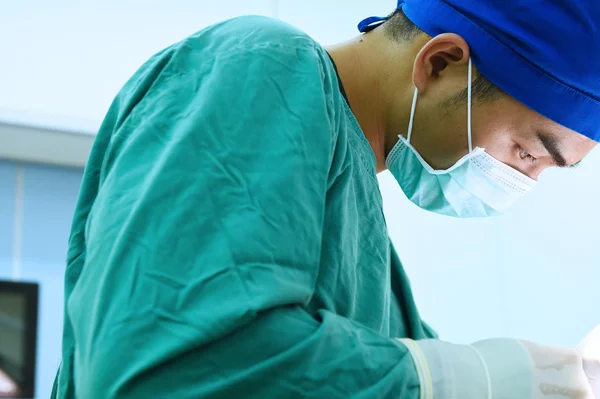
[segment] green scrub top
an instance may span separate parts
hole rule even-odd
[[[54,385],[53,399],[136,398],[419,398],[419,381],[409,352],[394,337],[422,339],[436,336],[420,319],[406,275],[389,240],[376,173],[374,155],[340,90],[335,69],[326,51],[306,34],[279,21],[261,17],[243,17],[212,26],[160,52],[143,65],[118,94],[99,131],[85,173],[70,235],[65,282],[65,316],[62,363]]]

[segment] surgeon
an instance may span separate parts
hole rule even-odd
[[[452,217],[486,217],[500,214],[534,187],[541,172],[552,167],[572,167],[584,159],[600,138],[600,2],[593,0],[404,0],[388,18],[370,18],[359,25],[363,35],[338,46],[323,48],[306,34],[282,22],[262,17],[242,17],[211,26],[153,56],[123,87],[108,112],[98,134],[84,176],[70,236],[66,277],[63,358],[51,397],[63,399],[232,398],[572,399],[600,397],[592,388],[599,362],[572,349],[549,347],[525,341],[497,338],[462,346],[440,340],[420,317],[404,270],[388,236],[376,173],[389,169],[408,198],[423,209]]]

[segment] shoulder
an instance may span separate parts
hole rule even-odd
[[[237,86],[238,90],[245,89],[247,94],[252,91],[266,93],[269,87],[277,86],[279,92],[289,94],[288,100],[307,101],[300,94],[322,97],[321,104],[329,106],[337,100],[336,93],[340,90],[336,72],[326,50],[306,33],[282,21],[262,16],[245,16],[228,20],[211,26],[187,38],[178,45],[185,58],[186,69],[195,71],[201,74],[208,73],[215,78],[219,78],[220,86]]]
[[[235,63],[240,67],[261,66],[264,70],[264,74],[277,70],[281,72],[295,73],[312,70],[318,70],[321,77],[329,74],[333,71],[326,52],[318,43],[307,34],[296,28],[282,21],[266,17],[256,16],[245,16],[228,20],[211,26],[202,30],[180,42],[177,46],[181,52],[185,53],[195,65],[214,65],[220,63]],[[261,72],[260,68],[254,72]]]
[[[335,140],[343,112],[342,97],[339,93],[339,85],[336,72],[325,49],[305,33],[281,21],[264,17],[248,16],[225,21],[202,30],[171,47],[167,58],[157,63],[168,70],[160,82],[153,82],[154,90],[163,92],[168,89],[176,107],[186,106],[185,101],[195,110],[201,109],[207,119],[202,125],[228,132],[228,137],[234,137],[238,140],[251,139],[256,145],[256,135],[247,135],[250,128],[260,131],[261,145],[268,146],[265,142],[272,138],[281,141],[283,137],[278,133],[284,129],[287,138],[302,141],[313,148],[328,149],[331,145],[330,140]],[[248,129],[237,131],[230,126],[234,120],[238,128],[244,126]],[[164,96],[158,95],[156,100],[166,107]]]
[[[203,30],[191,37],[200,37],[208,34],[210,36],[233,48],[259,48],[264,45],[275,46],[288,46],[302,48],[312,48],[320,46],[309,35],[297,28],[280,20],[262,16],[244,16],[231,19],[214,25]]]

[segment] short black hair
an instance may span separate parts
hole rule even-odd
[[[416,37],[426,32],[422,30],[409,19],[406,16],[401,8],[398,8],[397,10],[388,16],[387,21],[383,24],[384,31],[389,38],[395,41],[402,42],[409,42],[415,39]]]
[[[387,20],[383,25],[384,32],[389,39],[399,42],[409,42],[425,32],[416,25],[406,16],[400,7],[396,11],[389,15]],[[472,86],[472,99],[481,102],[492,102],[502,96],[504,92],[480,73],[477,73]],[[463,92],[444,103],[458,105],[466,103],[468,94],[467,89]]]

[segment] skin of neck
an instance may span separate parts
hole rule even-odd
[[[347,42],[326,48],[336,64],[340,78],[346,92],[351,109],[371,146],[375,156],[377,173],[386,170],[385,159],[398,140],[398,134],[406,132],[409,123],[411,106],[415,87],[412,78],[414,60],[428,39],[425,35],[407,43],[397,42],[388,38],[381,27]]]

